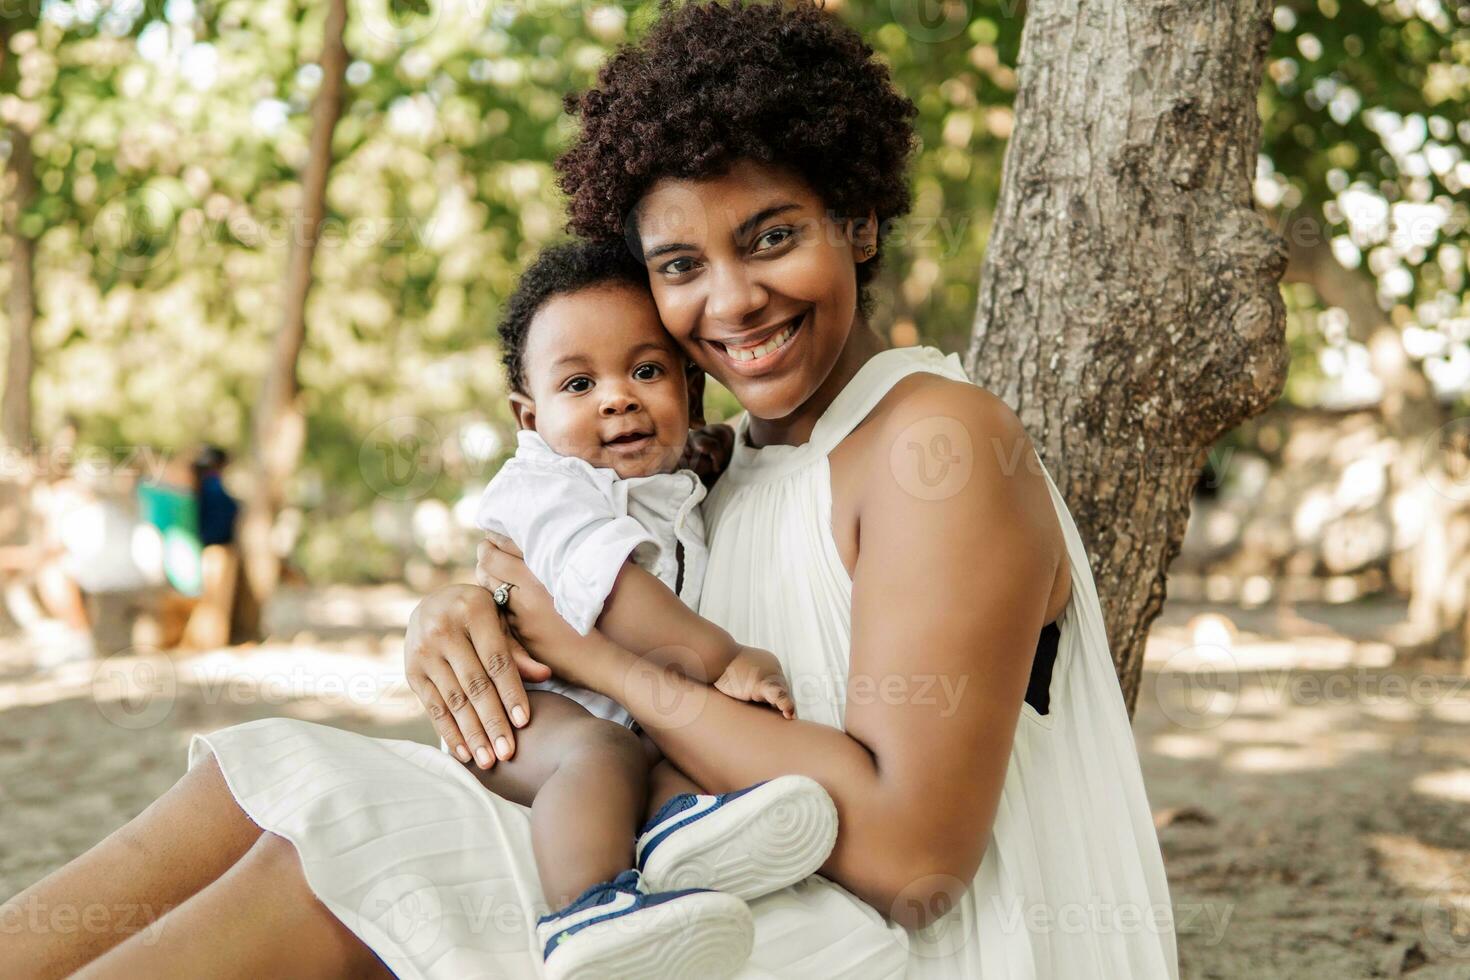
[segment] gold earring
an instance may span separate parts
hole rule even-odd
[[[875,244],[870,243],[865,246],[863,253],[865,258],[870,259],[876,254],[877,249]]]

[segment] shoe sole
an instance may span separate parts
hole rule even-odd
[[[734,975],[747,961],[753,948],[754,928],[751,913],[743,901],[731,895],[713,892],[696,894],[588,927],[556,949],[544,965],[547,980],[682,980],[695,977],[723,980]]]
[[[805,879],[820,868],[835,846],[838,831],[836,807],[819,783],[805,776],[793,775],[776,778],[672,834],[655,848],[640,871],[650,892],[698,887],[728,893],[750,902]]]

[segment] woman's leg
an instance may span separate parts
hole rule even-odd
[[[213,757],[188,771],[168,791],[134,819],[83,854],[0,906],[0,962],[5,962],[7,975],[42,978],[66,976],[145,927],[222,875],[253,846],[262,832],[234,801]]]
[[[317,899],[308,886],[295,847],[282,837],[265,832],[238,863],[207,887],[162,918],[155,927],[124,942],[77,973],[77,980],[149,978],[153,980],[224,978],[292,977],[296,980],[350,980],[393,977],[371,951]]]
[[[637,736],[623,726],[595,717],[570,699],[548,691],[529,692],[535,724],[518,732],[515,756],[486,772],[469,767],[487,789],[508,800],[532,807],[533,849],[546,901],[552,909],[563,908],[594,883],[609,881],[633,865],[633,840],[645,809],[649,766]]]

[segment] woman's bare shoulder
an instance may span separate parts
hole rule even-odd
[[[1047,612],[1054,616],[1070,595],[1070,583],[1060,523],[1031,440],[1017,414],[996,394],[970,383],[927,373],[908,376],[891,389],[860,426],[847,464],[849,485],[857,489],[856,512],[861,513],[866,502],[891,513],[896,509],[940,507],[950,511],[949,519],[973,525],[994,522],[994,531],[1022,532],[1034,547],[1054,556],[1058,564]],[[984,538],[990,536],[987,527],[976,528]]]
[[[978,385],[926,372],[905,377],[884,395],[854,434],[862,437],[866,449],[895,449],[898,456],[910,451],[911,444],[933,452],[971,455],[970,466],[982,470],[995,468],[1010,474],[1023,471],[1039,475],[1035,466],[1028,464],[1033,445],[1018,416],[1000,397]]]

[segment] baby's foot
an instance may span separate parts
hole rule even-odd
[[[805,776],[789,775],[719,796],[686,794],[670,799],[643,829],[637,844],[637,863],[647,887],[654,891],[697,886],[731,894],[750,901],[800,881],[817,871],[829,856],[837,837],[836,807],[820,784]]]
[[[537,921],[537,935],[542,947],[546,976],[555,980],[603,980],[607,978],[636,978],[652,980],[681,980],[688,977],[730,977],[747,961],[753,946],[753,921],[746,903],[735,896],[701,889],[646,893],[636,870],[621,873],[615,880],[592,886],[570,905]]]

